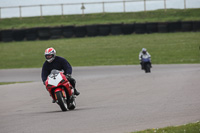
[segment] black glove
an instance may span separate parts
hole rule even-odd
[[[44,86],[45,85],[45,81],[43,81]]]

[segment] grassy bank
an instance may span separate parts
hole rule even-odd
[[[6,85],[19,83],[30,83],[32,81],[27,81],[25,82],[0,82],[0,85]]]
[[[185,125],[177,126],[173,126],[164,128],[156,129],[150,129],[142,131],[134,132],[132,133],[199,133],[200,131],[200,122],[195,122],[197,123],[190,123]]]
[[[139,63],[138,58],[139,51],[144,47],[148,49],[148,50],[152,56],[152,60],[153,64],[177,64],[196,63],[200,63],[200,52],[199,47],[200,37],[200,32],[187,32],[185,33],[179,33],[147,34],[143,34],[139,35],[137,34],[116,36],[96,37],[77,38],[42,41],[28,41],[18,42],[0,43],[1,50],[0,55],[1,58],[0,63],[0,69],[17,68],[40,68],[45,60],[43,53],[47,47],[53,47],[57,50],[57,54],[64,57],[74,66],[86,66],[109,65],[130,65]]]
[[[124,23],[145,22],[151,22],[182,21],[189,21],[200,20],[200,8],[198,9],[189,9],[185,10],[181,9],[168,9],[165,13],[165,10],[161,10],[142,12],[138,12],[120,13],[90,14],[85,15],[84,17],[81,15],[66,15],[62,17],[63,16],[47,16],[42,18],[38,17],[27,17],[22,19],[18,18],[9,18],[0,20],[0,29],[9,29],[13,28],[17,29],[21,28],[40,27],[51,26],[72,25],[84,25],[95,24],[116,23]]]

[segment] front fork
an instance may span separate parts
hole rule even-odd
[[[57,99],[56,92],[61,91],[64,98],[67,99],[66,93],[65,93],[64,89],[60,88],[57,88],[53,91],[47,91],[49,92],[51,97],[52,97],[53,100],[57,101]]]

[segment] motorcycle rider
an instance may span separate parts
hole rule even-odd
[[[151,60],[151,55],[148,53],[146,48],[142,48],[142,49],[139,54],[139,58],[141,66],[142,71],[144,68],[144,64],[142,60],[143,56],[148,56]],[[150,60],[150,65],[152,68],[151,62]]]
[[[46,60],[43,65],[42,70],[41,76],[42,78],[43,83],[45,86],[45,81],[46,81],[48,76],[51,72],[51,70],[55,69],[57,70],[64,71],[64,73],[71,84],[74,88],[74,94],[78,96],[80,93],[76,90],[75,85],[76,81],[71,76],[72,72],[72,68],[70,64],[65,58],[58,56],[56,56],[56,50],[53,48],[51,47],[46,49],[44,54],[46,59]],[[56,101],[51,101],[54,102]]]

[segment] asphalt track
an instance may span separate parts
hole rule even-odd
[[[51,103],[51,98],[41,82],[40,73],[42,69],[22,69],[0,70],[0,82],[19,81],[34,81],[27,83],[20,83],[8,85],[0,85],[0,133],[52,133],[56,132],[85,133],[123,133],[152,128],[157,128],[175,125],[180,125],[200,120],[200,64],[193,64],[189,65],[154,65],[151,73],[147,74],[140,70],[139,65],[121,66],[83,67],[73,67],[73,76],[77,81],[77,88],[82,94],[76,98],[77,108],[72,111],[62,112],[57,104]]]

